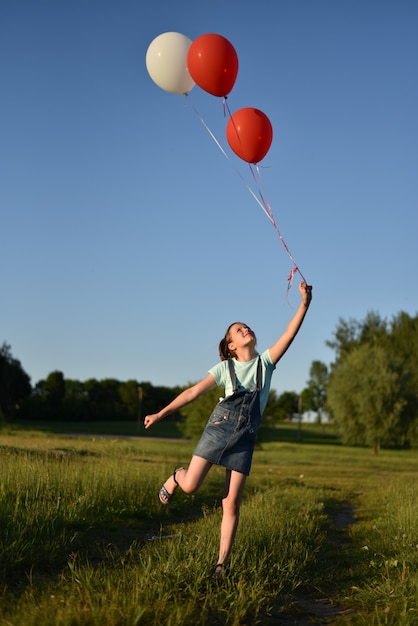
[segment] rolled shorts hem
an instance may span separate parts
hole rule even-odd
[[[240,473],[246,476],[250,476],[251,465],[248,469],[246,468],[240,468],[232,467],[230,463],[222,462],[222,459],[214,460],[202,454],[198,453],[193,453],[193,456],[196,456],[205,460],[216,466],[223,467],[226,469]]]

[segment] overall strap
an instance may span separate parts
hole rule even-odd
[[[237,384],[236,375],[232,359],[228,359],[228,363],[230,375],[231,380],[233,388],[233,393],[237,392],[238,390]]]
[[[257,370],[257,378],[256,389],[257,391],[261,391],[262,385],[262,365],[261,358],[259,355],[258,359]]]

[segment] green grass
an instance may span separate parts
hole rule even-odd
[[[183,436],[178,424],[175,420],[168,419],[160,422],[150,429],[145,429],[142,422],[130,421],[51,421],[37,422],[33,424],[29,421],[21,421],[15,420],[7,425],[7,432],[11,433],[29,429],[36,432],[62,434],[99,434],[109,436],[124,436],[154,438],[182,438]],[[286,422],[281,422],[274,426],[263,426],[260,433],[262,441],[288,441],[294,443],[338,443],[338,438],[335,427],[330,424],[319,425],[315,424],[301,424]]]
[[[53,626],[216,625],[324,623],[326,616],[335,624],[374,626],[382,624],[418,625],[418,506],[416,480],[418,451],[383,451],[375,457],[366,449],[339,446],[332,432],[315,426],[303,428],[303,443],[297,443],[298,429],[291,424],[267,435],[255,455],[252,473],[247,482],[240,523],[227,577],[214,581],[209,575],[217,560],[223,471],[213,467],[200,492],[190,497],[178,491],[170,507],[162,507],[157,498],[158,489],[173,468],[187,463],[195,445],[189,441],[148,438],[122,439],[113,433],[70,436],[49,432],[12,429],[0,434],[0,572],[1,579],[0,626]],[[349,512],[342,528],[334,524]]]

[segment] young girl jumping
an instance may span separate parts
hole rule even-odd
[[[241,500],[246,479],[250,472],[256,437],[263,412],[267,404],[272,374],[277,363],[287,350],[301,327],[312,298],[312,287],[300,282],[301,303],[284,333],[271,347],[260,354],[256,351],[256,336],[248,326],[239,322],[231,324],[219,345],[220,362],[212,368],[204,379],[182,392],[169,404],[157,413],[145,416],[144,423],[145,429],[175,412],[216,386],[224,386],[226,396],[218,402],[209,419],[187,469],[179,468],[166,481],[158,494],[162,504],[169,504],[178,486],[186,493],[193,493],[199,489],[212,465],[216,464],[226,468],[225,486],[222,501],[222,518],[218,562],[212,576],[222,576],[225,563],[230,554],[238,525]]]

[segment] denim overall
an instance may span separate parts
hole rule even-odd
[[[260,357],[258,357],[256,388],[252,391],[239,391],[232,359],[227,359],[234,393],[218,403],[211,414],[201,438],[193,454],[204,458],[212,463],[249,475],[256,438],[261,419],[259,395],[262,385],[262,366]]]

